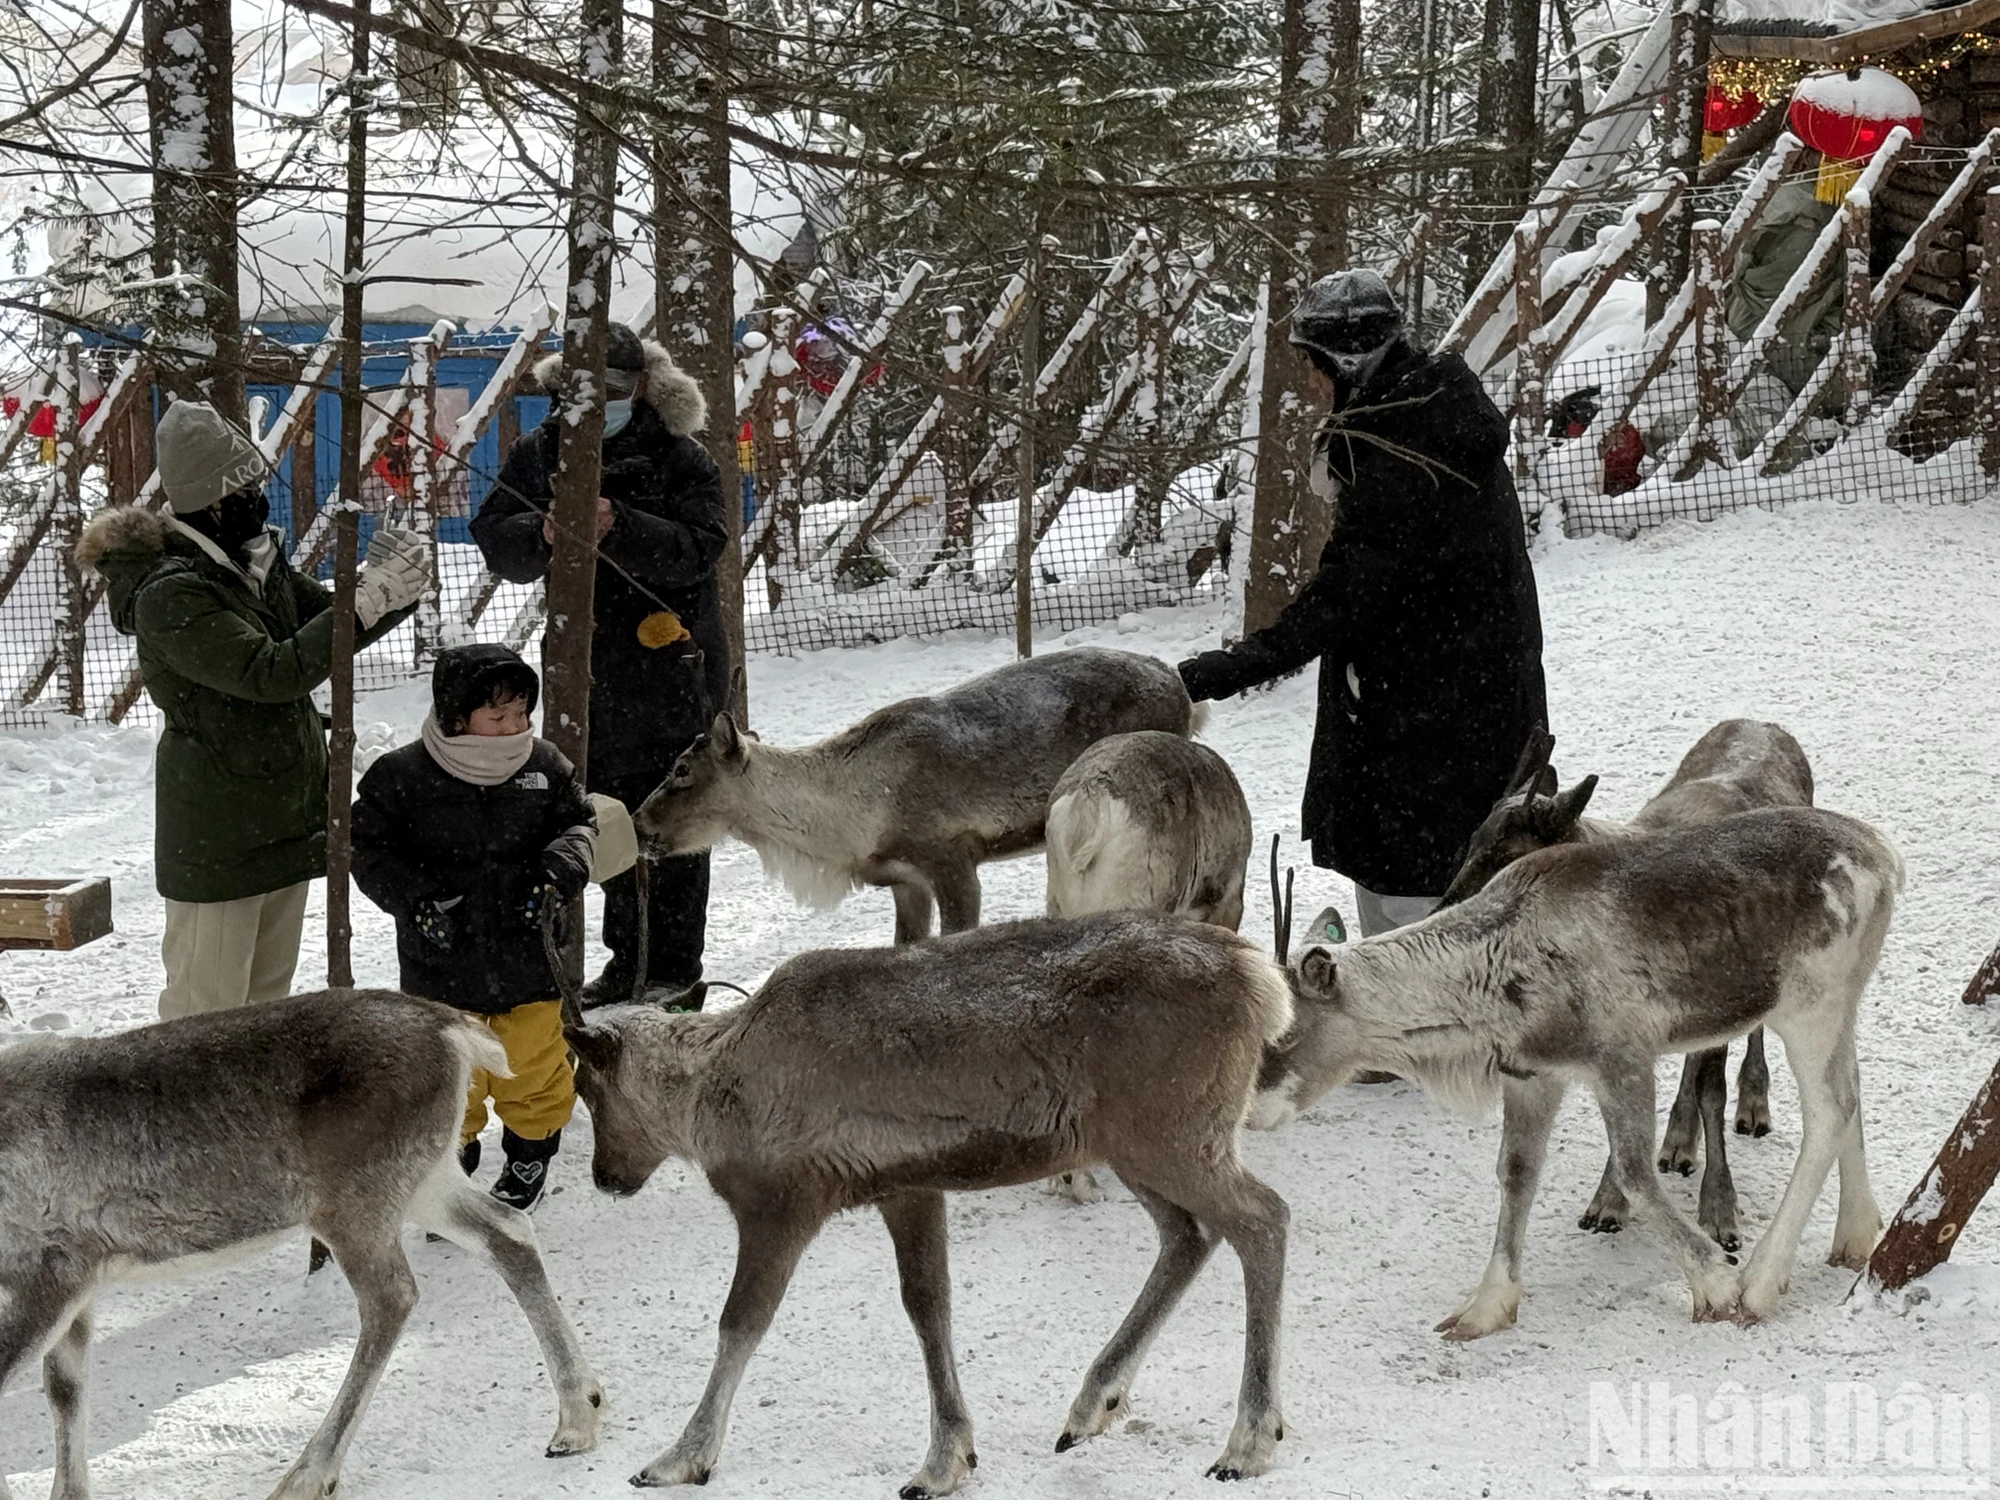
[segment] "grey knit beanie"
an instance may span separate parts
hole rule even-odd
[[[185,515],[206,509],[227,496],[267,478],[270,468],[248,436],[207,403],[181,400],[170,405],[158,425],[156,439],[157,468],[173,513]]]

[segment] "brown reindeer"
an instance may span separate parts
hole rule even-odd
[[[1562,844],[1601,843],[1663,831],[1699,827],[1738,813],[1764,808],[1812,806],[1814,787],[1809,763],[1797,741],[1779,725],[1734,718],[1716,724],[1691,748],[1667,783],[1626,823],[1583,817],[1598,778],[1590,775],[1562,792],[1548,763],[1554,738],[1538,728],[1532,735],[1507,791],[1471,838],[1461,867],[1440,904],[1448,906],[1484,888],[1499,871],[1529,852]],[[1698,1222],[1727,1250],[1739,1249],[1738,1204],[1728,1165],[1724,1120],[1727,1097],[1727,1046],[1688,1054],[1657,1157],[1660,1172],[1693,1173],[1697,1139],[1706,1141],[1706,1165],[1699,1195]],[[1761,1136],[1769,1132],[1768,1072],[1762,1027],[1750,1031],[1738,1079],[1737,1133]],[[1629,1203],[1608,1161],[1596,1193],[1579,1220],[1580,1228],[1617,1233],[1629,1217]]]
[[[1245,1356],[1236,1425],[1211,1474],[1228,1479],[1263,1472],[1282,1433],[1277,1394],[1277,1350],[1288,1209],[1280,1197],[1241,1167],[1236,1148],[1264,1047],[1291,1024],[1287,976],[1236,933],[1171,915],[1120,911],[1076,920],[1019,922],[895,948],[812,952],[787,961],[736,1011],[677,1015],[638,1006],[604,1010],[570,1032],[595,1130],[594,1179],[604,1191],[633,1194],[669,1155],[694,1162],[733,1212],[739,1232],[736,1274],[721,1315],[719,1350],[706,1390],[679,1440],[632,1480],[642,1486],[705,1482],[719,1457],[733,1394],[804,1250],[831,1214],[871,1204],[882,1214],[894,1244],[904,1303],[923,1350],[933,1407],[929,1455],[901,1492],[906,1500],[953,1491],[977,1461],[952,1349],[944,1193],[1030,1182],[1078,1166],[1107,1162],[1156,1222],[1160,1254],[1130,1313],[1091,1366],[1056,1444],[1059,1453],[1102,1431],[1121,1410],[1146,1347],[1221,1237],[1238,1252],[1246,1288]]]

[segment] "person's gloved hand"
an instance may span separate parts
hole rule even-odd
[[[421,568],[428,565],[429,549],[420,534],[409,528],[383,525],[376,527],[371,536],[365,560],[369,565],[379,564],[393,557],[400,557]]]
[[[540,857],[540,872],[543,883],[552,887],[564,902],[571,902],[581,895],[589,882],[593,841],[589,828],[577,828],[565,832],[545,848]]]
[[[356,618],[364,630],[371,629],[383,617],[417,602],[427,580],[427,568],[400,554],[391,554],[363,569],[356,586],[355,605]]]
[[[421,936],[433,946],[443,951],[450,951],[454,946],[457,934],[455,910],[465,898],[459,896],[442,900],[426,901],[417,907],[413,917],[413,922]]]
[[[563,894],[554,881],[543,875],[538,875],[526,889],[516,909],[525,925],[532,928],[539,926],[544,912],[551,910],[559,913],[567,903]]]
[[[1239,662],[1229,651],[1212,650],[1180,662],[1177,669],[1191,700],[1202,701],[1231,696],[1240,691]]]

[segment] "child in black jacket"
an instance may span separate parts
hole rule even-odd
[[[481,1016],[505,1047],[513,1077],[502,1079],[475,1070],[461,1133],[461,1161],[469,1175],[476,1167],[489,1096],[502,1122],[505,1163],[492,1195],[524,1211],[537,1205],[576,1097],[555,987],[541,935],[540,914],[553,903],[561,917],[573,908],[589,879],[595,826],[592,806],[570,762],[551,745],[535,737],[529,718],[540,694],[536,673],[511,649],[476,644],[441,651],[433,673],[433,710],[418,740],[378,759],[360,782],[352,823],[354,879],[365,894],[396,919],[402,989]]]

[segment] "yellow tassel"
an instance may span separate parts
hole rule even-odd
[[[1815,182],[1815,199],[1821,203],[1840,204],[1856,182],[1864,165],[1863,161],[1839,159],[1822,155]]]
[[[1704,130],[1701,145],[1701,160],[1705,162],[1711,160],[1720,153],[1727,141],[1726,135]]]
[[[45,464],[53,464],[56,458],[57,450],[57,441],[52,438],[44,438],[39,440],[39,453],[40,461]]]
[[[681,640],[690,638],[690,632],[685,628],[677,614],[669,610],[663,610],[648,615],[638,624],[637,637],[641,644],[650,649],[657,649]]]

